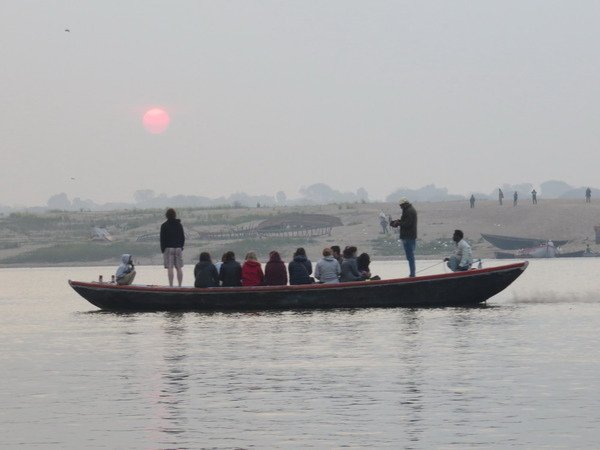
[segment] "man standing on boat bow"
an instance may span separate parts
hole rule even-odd
[[[399,237],[402,242],[407,260],[409,264],[410,277],[415,277],[416,273],[415,258],[414,254],[416,246],[417,230],[417,212],[407,198],[403,197],[399,200],[399,205],[402,210],[401,218],[390,222],[390,226],[395,228],[400,227]]]
[[[183,276],[182,266],[183,268],[183,258],[182,254],[185,241],[184,231],[180,220],[176,216],[176,212],[173,208],[169,208],[165,215],[167,220],[161,225],[160,234],[160,240],[161,252],[163,253],[164,267],[167,269],[169,285],[173,287],[174,275],[174,268],[176,271],[178,284],[181,288]]]

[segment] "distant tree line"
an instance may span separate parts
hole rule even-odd
[[[169,207],[224,208],[286,206],[343,203],[365,203],[370,201],[368,192],[361,186],[356,192],[343,192],[335,189],[324,183],[316,183],[299,189],[300,197],[291,199],[281,190],[274,195],[251,195],[241,192],[215,198],[193,195],[182,195],[168,196],[164,194],[156,194],[153,190],[145,189],[136,191],[133,196],[133,202],[97,203],[92,200],[76,197],[70,200],[65,192],[51,196],[45,206],[33,207],[10,207],[0,205],[0,213],[7,213],[25,210],[32,212],[49,210],[70,211],[85,211],[164,208]],[[497,199],[498,193],[497,187],[491,193],[470,192],[466,195],[449,194],[448,189],[430,184],[417,189],[402,187],[397,189],[385,198],[385,202],[397,202],[402,196],[417,202],[456,201],[468,199],[473,194],[478,200]],[[562,181],[551,180],[540,184],[538,191],[538,198],[584,198],[587,186],[573,187]],[[534,188],[533,183],[512,184],[497,185],[507,196],[517,191],[520,198],[528,198]],[[593,192],[598,192],[597,188],[591,187]]]

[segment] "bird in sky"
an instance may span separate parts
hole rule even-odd
[[[63,31],[68,32],[70,32],[70,30],[71,29],[67,28]]]

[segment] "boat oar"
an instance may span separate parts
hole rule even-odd
[[[432,265],[417,271],[416,273],[420,273],[421,272],[432,268],[440,264],[444,263],[444,261],[442,261],[437,263],[436,263]]]

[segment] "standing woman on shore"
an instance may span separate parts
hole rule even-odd
[[[182,266],[183,268],[183,258],[182,254],[185,242],[185,237],[183,227],[180,220],[176,218],[176,213],[173,208],[169,208],[165,215],[167,220],[161,225],[160,234],[160,244],[163,255],[164,267],[167,269],[168,275],[169,286],[173,286],[174,274],[173,269],[176,269],[178,284],[181,288],[183,276]]]

